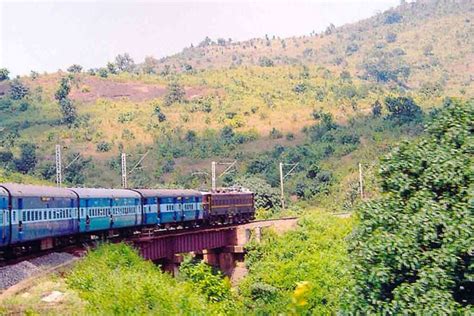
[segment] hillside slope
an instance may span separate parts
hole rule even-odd
[[[439,84],[447,88],[448,93],[462,94],[467,93],[472,97],[472,73],[474,73],[474,46],[472,34],[474,33],[474,3],[468,0],[459,1],[419,1],[404,4],[365,20],[337,28],[331,25],[323,33],[289,38],[268,37],[235,43],[221,40],[217,43],[206,39],[196,47],[187,48],[181,53],[160,60],[157,71],[161,71],[168,66],[178,71],[191,67],[196,70],[235,67],[242,65],[294,65],[300,64],[324,66],[336,72],[347,71],[362,78],[374,79],[370,67],[379,66],[381,70],[394,71],[404,71],[405,67],[409,67],[409,75],[405,79],[401,73],[398,79],[411,88],[418,88],[428,84]]]
[[[288,179],[288,191],[294,199],[325,199],[330,192],[338,196],[337,207],[345,204],[348,209],[357,197],[357,164],[366,161],[368,176],[374,173],[377,158],[400,139],[416,137],[421,129],[422,119],[414,116],[407,122],[392,121],[387,99],[399,97],[410,106],[421,107],[426,114],[441,105],[446,95],[468,99],[474,96],[471,74],[473,65],[473,6],[471,1],[422,2],[404,5],[366,20],[339,28],[330,28],[323,34],[285,39],[256,39],[239,43],[204,44],[159,61],[149,59],[144,63],[119,72],[114,65],[85,72],[78,71],[37,74],[19,80],[29,91],[20,97],[11,93],[18,80],[0,81],[0,168],[32,174],[49,181],[55,181],[54,148],[57,143],[63,147],[64,180],[70,185],[120,187],[120,152],[127,152],[129,170],[136,166],[129,176],[130,186],[164,186],[209,187],[210,160],[238,161],[236,172],[219,179],[220,186],[240,181],[269,189],[278,186],[278,162],[300,163],[295,175]],[[68,96],[77,110],[77,117],[71,125],[66,123],[55,95],[64,77],[70,89]],[[36,157],[22,165],[14,162],[32,154]]]

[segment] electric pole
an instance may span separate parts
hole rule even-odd
[[[216,189],[216,162],[214,161],[212,161],[211,166],[211,190],[213,193]]]
[[[121,163],[122,181],[122,186],[123,188],[127,188],[127,174],[126,157],[126,153],[122,153],[121,156]]]
[[[281,195],[281,204],[283,209],[285,209],[284,187],[284,179],[291,174],[294,169],[298,166],[299,162],[294,164],[285,164],[281,162],[279,164],[280,179]],[[284,176],[283,171],[283,167],[285,166],[291,166],[291,168]]]
[[[364,199],[363,184],[363,180],[362,165],[363,164],[359,163],[359,182],[360,196],[362,200]]]
[[[56,171],[56,181],[57,187],[61,187],[62,185],[62,170],[61,151],[61,147],[58,143],[55,148],[55,153]]]
[[[218,162],[212,161],[211,166],[211,190],[214,191],[216,190],[216,165],[227,165],[227,168],[218,176],[219,178],[226,174],[230,172],[230,171],[235,165],[237,161],[237,160],[232,161],[234,162]]]
[[[285,209],[284,191],[283,176],[283,163],[280,162],[279,165],[280,178],[281,196],[281,201],[282,209]]]

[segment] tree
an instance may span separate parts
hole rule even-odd
[[[397,12],[393,12],[393,11],[385,14],[384,24],[392,24],[399,23],[402,19],[404,17]]]
[[[64,76],[60,81],[60,85],[58,89],[55,94],[55,99],[58,101],[63,119],[63,123],[65,123],[69,126],[73,125],[77,118],[77,113],[76,108],[73,102],[68,97],[71,87],[70,80]]]
[[[273,60],[265,56],[261,56],[258,61],[260,66],[263,67],[273,67],[274,65],[274,64]]]
[[[386,34],[385,38],[388,43],[392,43],[396,41],[397,39],[397,34],[393,33],[394,32],[390,32]]]
[[[421,109],[414,101],[411,97],[385,97],[385,104],[389,112],[389,118],[394,120],[398,120],[401,124],[402,123],[418,119],[421,117],[422,113]]]
[[[155,74],[158,67],[159,63],[157,59],[151,56],[147,56],[144,61],[143,68],[143,72],[146,74]]]
[[[117,55],[115,59],[115,63],[118,69],[123,72],[131,72],[134,70],[135,66],[134,60],[131,57],[128,53],[124,53],[123,55]]]
[[[8,69],[6,68],[0,68],[0,81],[10,80],[9,79],[9,73],[10,73]]]
[[[35,71],[31,70],[30,74],[30,78],[33,80],[35,80],[39,77],[39,73]]]
[[[28,143],[24,143],[20,145],[20,147],[21,153],[19,158],[15,160],[16,169],[20,172],[25,174],[32,170],[37,165],[36,147],[34,144]]]
[[[207,36],[206,35],[205,39],[198,44],[198,47],[206,47],[212,44],[212,40]]]
[[[111,62],[108,62],[106,66],[106,71],[108,71],[108,73],[113,74],[117,74],[118,72],[115,64]]]
[[[165,114],[164,114],[159,106],[156,106],[154,110],[155,114],[157,117],[159,121],[159,122],[163,122],[167,119]]]
[[[472,171],[474,167],[472,153],[474,123],[474,103],[450,100],[445,103],[444,108],[426,129],[426,135],[417,141],[402,143],[381,161],[380,176],[381,197],[362,206],[358,212],[359,225],[353,234],[350,251],[354,261],[353,271],[355,282],[347,302],[347,309],[353,314],[470,314],[474,301],[472,294],[472,277],[474,273],[473,251],[474,237],[474,220],[472,205],[474,198]]]
[[[73,73],[78,73],[82,72],[83,67],[77,64],[74,64],[72,65],[68,68],[67,69],[68,72]]]
[[[29,93],[29,89],[18,79],[15,79],[10,82],[10,95],[11,99],[18,100],[20,100],[24,98]]]
[[[380,100],[376,100],[374,104],[372,106],[372,116],[375,117],[380,117],[382,113],[382,106],[379,101]]]
[[[164,98],[164,104],[165,106],[169,106],[173,104],[174,103],[180,103],[185,101],[185,91],[183,87],[177,82],[172,82],[168,85],[167,90],[167,92]]]
[[[280,199],[280,195],[278,189],[273,188],[263,179],[256,177],[245,177],[245,178],[236,179],[236,183],[250,190],[254,193],[255,197],[255,207],[257,208],[272,209],[279,208],[281,203]]]

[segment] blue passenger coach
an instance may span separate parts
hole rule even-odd
[[[77,231],[77,221],[78,213],[77,196],[72,192],[66,189],[51,187],[33,185],[13,184],[7,183],[0,186],[4,191],[8,192],[9,216],[7,216],[7,223],[10,222],[10,242],[11,244],[68,235],[74,235]]]
[[[199,191],[191,190],[167,189],[136,189],[135,191],[141,193],[144,212],[144,225],[163,225],[181,223],[185,224],[192,221],[198,221],[203,219],[202,204],[202,196]]]
[[[142,222],[141,205],[140,200],[141,196],[135,191],[123,189],[105,189],[83,188],[70,188],[71,192],[75,192],[78,196],[80,202],[79,225],[81,233],[86,232],[105,230],[119,228],[139,226]]]

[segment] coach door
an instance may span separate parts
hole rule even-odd
[[[7,194],[4,190],[0,188],[0,241],[0,245],[4,245],[3,244],[8,241],[6,240],[8,236],[7,235],[9,232],[9,222],[8,217],[9,219],[8,202],[8,198]]]

